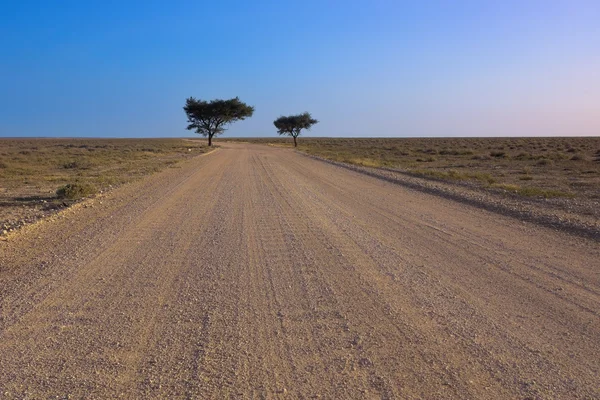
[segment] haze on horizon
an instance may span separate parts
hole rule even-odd
[[[231,126],[224,136],[276,136],[272,121],[280,115],[309,111],[321,122],[306,134],[313,136],[595,136],[600,135],[600,7],[599,1],[434,1],[415,4],[395,0],[254,2],[134,1],[119,3],[68,0],[60,3],[36,1],[3,2],[0,13],[0,137],[28,136],[79,137],[169,137],[196,136],[185,130],[186,120],[182,107],[187,96],[206,99],[238,97],[257,108],[254,117]]]

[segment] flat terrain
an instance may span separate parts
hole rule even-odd
[[[370,167],[399,168],[420,176],[456,182],[469,182],[494,191],[505,191],[525,197],[560,198],[574,198],[585,201],[600,201],[600,137],[458,138],[300,138],[298,149],[307,153],[335,161]],[[258,138],[254,139],[238,139],[245,141],[291,147],[291,138]]]
[[[52,219],[25,227],[0,245],[0,395],[9,398],[274,398],[585,399],[600,398],[600,247],[596,241],[572,236],[463,205],[308,158],[287,149],[247,144],[225,143],[222,148],[63,211]]]
[[[56,194],[58,188],[68,184],[85,184],[91,194],[104,191],[174,165],[181,161],[205,152],[208,148],[203,141],[180,139],[12,139],[0,138],[0,236],[4,230],[8,231],[41,218],[70,203],[70,199],[59,199]]]

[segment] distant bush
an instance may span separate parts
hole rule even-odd
[[[556,152],[557,153],[552,153],[549,155],[551,159],[558,160],[564,160],[569,158],[567,154]]]
[[[91,168],[89,162],[75,161],[69,161],[71,162],[67,162],[62,165],[62,168],[67,169],[87,169]]]
[[[525,152],[520,152],[516,155],[515,159],[520,160],[524,160],[533,158],[531,157],[533,156],[529,153]]]
[[[460,151],[448,149],[443,149],[438,153],[441,155],[460,155],[461,153]]]
[[[90,196],[96,193],[97,191],[96,187],[90,184],[84,183],[71,183],[59,188],[56,192],[57,198],[65,199],[74,200]]]

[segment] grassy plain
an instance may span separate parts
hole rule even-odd
[[[573,197],[600,200],[600,137],[508,138],[300,138],[298,149],[309,154],[336,161],[372,167],[401,169],[413,174],[427,178],[459,182],[470,182],[485,188],[502,190],[529,197]],[[284,138],[240,139],[241,140],[278,146],[292,146],[291,140]]]
[[[206,152],[208,148],[203,141],[179,139],[22,139],[0,139],[0,232],[35,218],[39,214],[62,205],[64,201],[57,196],[57,191],[62,188],[59,194],[73,192],[72,188],[78,188],[77,194],[88,195],[125,183],[175,164],[187,158]]]

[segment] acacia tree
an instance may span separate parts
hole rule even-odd
[[[313,125],[319,122],[315,119],[313,119],[310,113],[306,112],[298,115],[286,116],[282,116],[273,122],[275,126],[278,130],[278,135],[283,135],[292,136],[294,141],[294,147],[297,147],[297,137],[299,136],[302,129],[310,129],[312,125]]]
[[[226,125],[236,121],[243,120],[253,115],[254,107],[248,105],[240,101],[238,97],[228,100],[222,100],[218,99],[209,101],[200,100],[190,97],[183,108],[187,116],[189,125],[187,127],[188,130],[195,129],[196,133],[208,138],[208,146],[212,146],[212,140],[213,136],[223,133]]]

